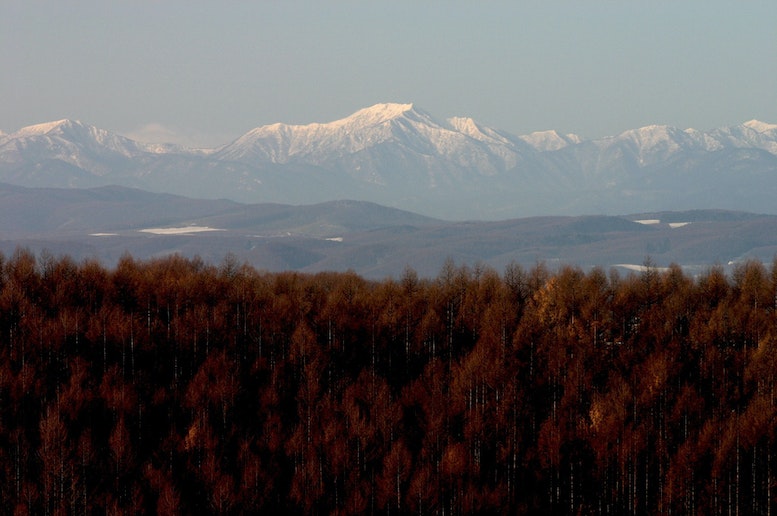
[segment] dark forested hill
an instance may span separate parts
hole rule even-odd
[[[273,271],[296,270],[307,272],[352,270],[369,278],[398,277],[408,265],[424,276],[434,276],[448,258],[471,265],[482,263],[500,270],[513,261],[528,267],[543,261],[553,270],[561,265],[638,267],[648,258],[661,267],[674,262],[695,273],[717,263],[724,266],[752,258],[768,263],[777,252],[777,216],[710,210],[653,213],[619,216],[539,217],[488,222],[447,222],[366,202],[339,201],[303,206],[272,204],[245,205],[228,201],[205,201],[116,187],[82,190],[25,188],[0,184],[0,251],[11,255],[18,246],[55,255],[68,254],[76,259],[95,258],[107,266],[114,266],[126,251],[140,260],[174,254],[218,263],[228,252],[260,269]]]
[[[217,265],[178,257],[141,261],[125,255],[114,268],[20,250],[0,258],[0,495],[6,513],[309,514],[460,514],[483,513],[534,514],[767,514],[777,508],[774,477],[777,466],[777,261],[768,268],[756,261],[736,265],[729,277],[717,266],[692,279],[675,265],[664,272],[650,266],[637,275],[566,266],[553,273],[541,265],[528,269],[514,263],[502,271],[446,263],[432,279],[421,279],[410,269],[395,280],[369,281],[353,273],[262,273],[229,257]]]

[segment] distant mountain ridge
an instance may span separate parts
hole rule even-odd
[[[30,188],[0,184],[0,253],[10,257],[20,245],[36,253],[67,254],[77,260],[93,257],[112,267],[126,251],[140,260],[176,254],[191,257],[198,256],[210,263],[220,263],[228,253],[263,270],[353,271],[371,278],[400,277],[407,266],[428,277],[437,275],[447,258],[468,266],[487,265],[501,271],[511,262],[530,267],[542,261],[551,269],[563,265],[638,268],[649,256],[657,267],[677,263],[693,274],[717,264],[728,267],[749,258],[769,262],[777,255],[777,216],[715,210],[647,213],[619,216],[533,217],[490,222],[447,222],[363,201],[334,201],[312,205],[242,204],[224,200],[199,200],[114,186],[89,189]]]
[[[446,219],[497,219],[537,215],[617,214],[630,212],[720,208],[777,214],[777,125],[755,120],[706,132],[656,125],[629,130],[615,136],[590,140],[550,130],[515,136],[460,116],[441,121],[413,104],[384,103],[366,108],[338,121],[303,125],[275,124],[257,127],[234,141],[215,149],[193,150],[173,145],[141,143],[76,121],[64,120],[30,126],[0,136],[0,181],[23,186],[83,188],[113,184],[198,198],[222,198],[251,203],[264,202],[308,204],[340,199],[359,199]]]

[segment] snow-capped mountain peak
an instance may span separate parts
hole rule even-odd
[[[17,142],[12,146],[1,151],[11,161],[18,161],[27,155],[45,152],[51,157],[78,166],[84,165],[86,159],[98,159],[97,156],[120,156],[124,158],[132,158],[147,153],[161,154],[176,151],[172,146],[139,143],[109,131],[85,124],[77,120],[64,119],[55,121],[26,126],[4,137],[3,142]]]
[[[417,119],[419,114],[415,109],[412,103],[403,104],[397,103],[379,103],[370,107],[364,108],[343,119],[331,123],[335,126],[350,125],[356,125],[365,127],[379,125],[397,118],[410,116]]]
[[[450,125],[456,130],[463,133],[470,135],[478,135],[483,133],[482,129],[472,118],[466,117],[452,117],[447,120]]]
[[[454,118],[444,121],[436,119],[411,103],[380,103],[360,110],[347,117],[327,123],[317,123],[305,125],[288,125],[280,124],[258,127],[219,151],[218,155],[223,158],[248,163],[267,162],[283,164],[292,162],[318,166],[351,158],[359,160],[361,164],[353,166],[358,170],[372,169],[387,158],[386,149],[390,148],[395,160],[404,163],[416,159],[428,160],[430,156],[449,161],[451,167],[485,171],[489,174],[513,166],[516,161],[516,138],[479,124],[469,118]],[[375,171],[372,176],[376,178],[381,174]]]
[[[741,124],[744,126],[756,131],[756,132],[763,133],[777,129],[777,125],[767,123],[754,119]]]
[[[687,133],[675,127],[664,125],[655,125],[655,124],[625,131],[614,138],[615,142],[627,142],[633,145],[642,153],[658,148],[670,151],[674,151],[679,149],[687,138]]]
[[[294,159],[309,162],[317,162],[328,154],[343,155],[352,154],[390,140],[402,134],[424,132],[426,128],[443,129],[440,123],[436,121],[428,114],[414,107],[413,103],[381,103],[359,110],[347,117],[327,123],[313,123],[305,125],[274,124],[255,128],[220,150],[219,155],[225,158],[241,161],[266,160],[277,163],[286,163]]]
[[[627,130],[615,136],[594,140],[595,144],[605,153],[615,156],[631,156],[640,167],[661,162],[678,153],[688,150],[697,149],[710,150],[716,145],[703,135],[692,130],[682,130],[672,126],[664,125],[649,125],[638,128]]]
[[[691,197],[698,187],[697,204],[736,207],[730,199],[731,188],[714,186],[714,180],[736,170],[736,182],[753,182],[740,196],[750,209],[769,210],[777,193],[777,126],[756,120],[706,131],[654,124],[593,141],[549,129],[518,136],[483,125],[466,116],[439,120],[411,103],[379,103],[335,121],[298,125],[278,123],[256,127],[231,143],[207,153],[169,146],[139,143],[109,131],[67,119],[29,126],[0,137],[0,181],[31,186],[91,186],[114,184],[168,191],[195,197],[221,197],[251,202],[263,201],[303,203],[343,198],[355,198],[387,203],[407,209],[426,209],[437,202],[436,215],[446,217],[491,213],[502,216],[539,210],[624,210],[669,208],[672,190]]]
[[[634,140],[644,144],[654,144],[663,141],[673,139],[680,131],[673,127],[666,125],[658,125],[654,124],[634,129],[627,130],[616,137],[616,139],[627,140]]]
[[[14,138],[26,139],[43,138],[50,138],[62,140],[75,144],[86,144],[90,142],[95,142],[104,145],[114,145],[137,147],[141,145],[129,139],[103,129],[88,125],[76,120],[63,119],[56,121],[38,124],[25,127],[12,134]]]
[[[754,119],[739,125],[716,129],[708,133],[725,145],[738,148],[759,148],[777,156],[777,125],[771,124]]]
[[[583,140],[577,135],[573,134],[562,135],[554,130],[548,130],[544,131],[538,131],[519,137],[525,142],[538,151],[555,151],[561,149],[570,145],[579,143]]]
[[[62,119],[55,121],[42,123],[24,127],[15,132],[13,136],[22,137],[39,136],[49,134],[58,130],[67,130],[77,126],[84,127],[84,126],[81,122],[68,119]]]
[[[465,117],[453,117],[446,120],[452,129],[473,139],[489,144],[507,145],[511,143],[511,139],[507,136],[498,131],[488,127],[483,126],[471,118]]]

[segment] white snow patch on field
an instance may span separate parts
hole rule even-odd
[[[652,225],[659,224],[661,220],[657,219],[642,219],[638,220],[635,220],[634,222],[645,225]]]
[[[219,229],[201,226],[187,226],[185,227],[161,228],[149,228],[140,230],[140,232],[148,233],[158,235],[184,235],[203,232],[218,231],[224,231]]]
[[[675,222],[673,223],[669,223],[670,228],[677,228],[685,226],[690,224],[690,222]]]
[[[649,269],[646,265],[628,264],[614,264],[615,267],[620,267],[629,270],[640,272],[644,272]],[[670,269],[663,267],[650,267],[650,269],[660,272],[665,272]]]
[[[90,236],[99,237],[118,236],[118,234],[116,233],[92,233],[88,235]]]

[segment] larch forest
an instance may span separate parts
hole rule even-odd
[[[718,265],[693,278],[676,265],[626,274],[616,270],[507,266],[504,271],[447,262],[435,278],[420,278],[410,267],[400,277],[371,282],[353,273],[268,273],[239,262],[229,254],[219,265],[177,256],[140,261],[127,254],[110,270],[98,262],[20,250],[0,259],[0,512],[20,514],[597,514],[770,514],[777,506],[777,399],[777,263],[744,262],[727,274]]]

